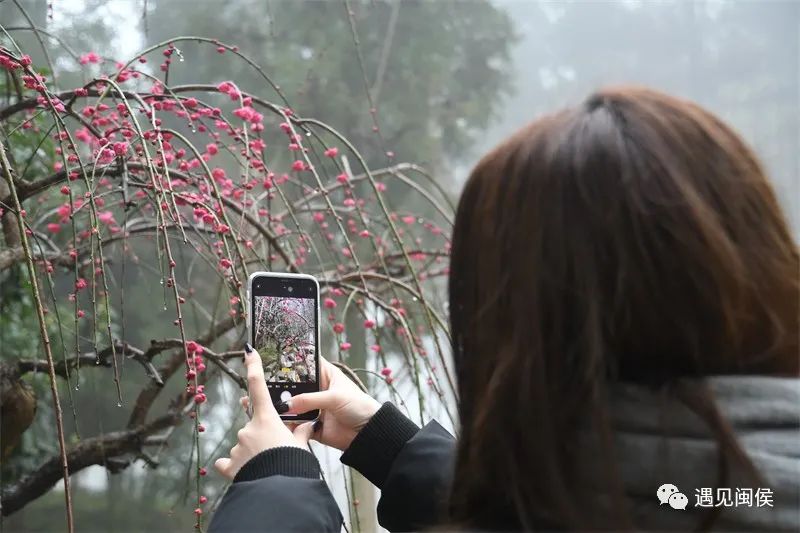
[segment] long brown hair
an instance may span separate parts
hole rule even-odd
[[[632,527],[618,480],[614,485],[614,516],[598,516],[598,509],[581,496],[581,465],[575,461],[578,432],[588,429],[605,440],[595,459],[615,468],[606,398],[609,383],[620,381],[663,387],[687,378],[729,374],[798,375],[798,251],[768,179],[754,154],[732,129],[696,104],[644,88],[626,87],[598,91],[578,107],[540,118],[508,139],[481,160],[469,178],[459,204],[454,231],[449,295],[454,357],[458,377],[461,432],[450,504],[450,521],[461,526],[494,529]],[[710,423],[725,457],[748,461],[713,402],[699,399],[694,406]]]

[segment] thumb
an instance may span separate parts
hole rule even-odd
[[[289,408],[288,412],[294,414],[300,414],[315,410],[329,409],[334,409],[340,401],[339,396],[333,391],[328,390],[324,391],[300,394],[291,398],[288,403]]]
[[[308,443],[310,439],[314,432],[314,421],[304,423],[296,427],[293,434],[297,442],[304,447],[308,449]]]
[[[220,458],[215,461],[214,466],[219,473],[225,477],[230,479],[232,477],[229,472],[232,463],[231,459],[227,458]]]

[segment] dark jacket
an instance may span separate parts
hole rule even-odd
[[[455,438],[434,421],[421,429],[390,403],[386,403],[359,433],[341,457],[341,461],[357,470],[382,491],[377,510],[379,523],[389,531],[416,531],[436,525],[441,516],[440,512],[449,484],[455,448]],[[245,464],[236,476],[214,515],[209,528],[209,533],[264,531],[340,532],[343,521],[338,505],[324,481],[320,480],[320,467],[316,458],[309,452],[300,448],[282,447],[264,451]]]
[[[616,384],[609,398],[618,457],[620,474],[634,523],[642,530],[693,531],[711,512],[718,513],[712,528],[729,531],[800,531],[800,379],[729,375],[707,379],[720,410],[737,435],[738,440],[764,479],[754,488],[751,479],[732,469],[727,483],[718,487],[718,453],[716,441],[705,423],[684,405],[650,389],[635,385]],[[377,509],[380,524],[391,531],[423,530],[440,522],[450,479],[455,445],[453,437],[434,421],[420,429],[388,402],[381,408],[342,455],[342,462],[357,469],[383,492]],[[278,448],[261,453],[242,468],[212,521],[210,531],[340,531],[342,518],[335,501],[320,476],[319,466],[312,454],[298,448]],[[586,481],[601,500],[609,486],[593,453],[595,447],[588,442],[581,446],[590,460],[584,460]],[[674,485],[688,500],[686,509],[675,509],[660,501],[656,491],[664,484]],[[490,513],[492,529],[502,528],[513,516],[513,509],[503,513]],[[730,498],[752,487],[754,496],[752,502],[732,506]],[[712,495],[710,504],[702,498],[705,491]]]

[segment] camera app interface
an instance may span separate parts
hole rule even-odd
[[[316,328],[315,319],[315,299],[309,298],[274,296],[254,296],[254,346],[261,356],[266,380],[271,383],[312,383],[316,382],[315,337]]]

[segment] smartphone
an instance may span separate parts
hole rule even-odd
[[[248,322],[250,343],[260,354],[267,384],[273,404],[277,405],[297,394],[319,391],[319,285],[315,277],[309,275],[269,272],[254,272],[248,279],[248,302],[250,311]],[[315,420],[320,413],[316,410],[305,413],[280,415],[283,420]]]

